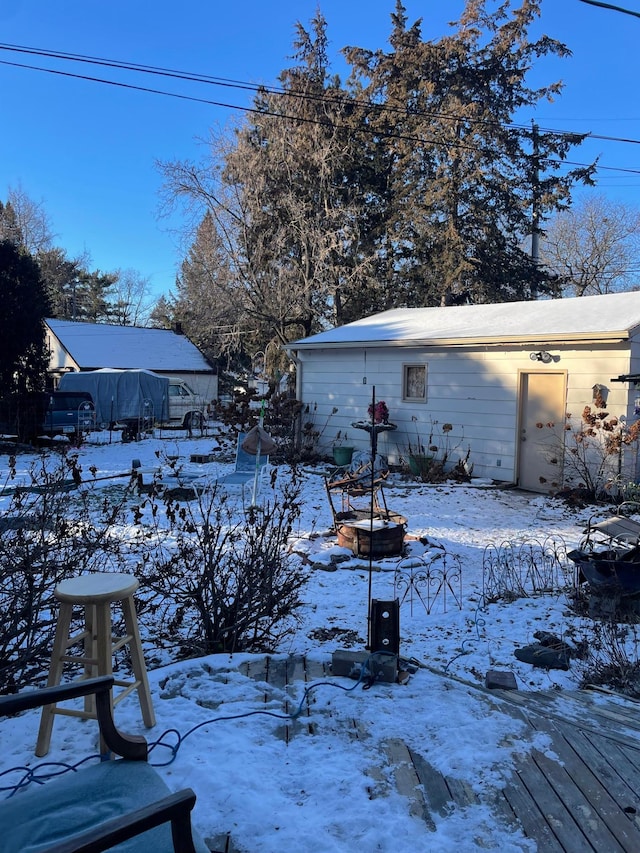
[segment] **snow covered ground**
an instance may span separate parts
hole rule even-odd
[[[401,656],[423,663],[404,685],[377,683],[367,690],[350,679],[333,677],[310,691],[311,717],[291,723],[293,737],[287,745],[281,736],[284,693],[273,688],[265,705],[265,687],[237,670],[250,655],[216,655],[201,659],[168,663],[149,672],[158,725],[146,731],[133,696],[117,707],[117,723],[126,732],[144,734],[150,742],[173,743],[184,737],[172,762],[170,750],[159,744],[150,754],[171,788],[193,787],[198,797],[193,820],[204,838],[230,833],[238,850],[352,853],[500,849],[504,852],[536,849],[533,843],[494,822],[486,805],[479,805],[436,820],[436,832],[409,814],[408,801],[397,792],[381,746],[390,738],[401,738],[444,774],[465,780],[477,790],[500,785],[516,751],[528,747],[519,723],[507,715],[488,713],[472,685],[483,683],[487,670],[513,671],[521,690],[577,687],[581,662],[573,662],[569,671],[537,669],[514,658],[514,649],[535,642],[533,633],[544,629],[575,642],[588,637],[592,622],[571,612],[563,591],[488,604],[483,600],[483,559],[487,546],[528,538],[559,537],[569,551],[577,545],[592,510],[573,510],[560,500],[478,485],[422,485],[395,477],[385,492],[388,507],[408,518],[409,543],[404,588],[393,586],[400,557],[370,563],[339,547],[329,532],[332,520],[320,467],[305,470],[302,515],[289,555],[309,567],[300,625],[278,650],[281,655],[301,654],[312,660],[329,661],[335,649],[363,650],[366,643],[369,587],[373,598],[387,601],[409,590],[400,608]],[[145,466],[157,465],[157,450],[188,460],[192,453],[217,453],[215,437],[148,439],[134,444],[108,443],[105,433],[77,451],[84,471],[95,465],[98,477],[129,470],[134,456]],[[17,767],[37,768],[44,762],[33,755],[39,715],[35,711],[0,723],[0,772]],[[95,752],[94,724],[58,716],[54,726],[51,751],[46,761],[74,764]],[[444,549],[450,562],[445,590],[431,596],[429,614],[409,580],[422,561],[436,569]],[[303,700],[305,686],[301,680],[287,691],[294,708]],[[25,772],[17,770],[0,777],[0,787],[15,785]],[[232,465],[214,462],[206,468],[224,474]],[[26,475],[29,457],[18,457],[19,476]],[[354,738],[352,721],[357,720],[359,736]],[[455,569],[461,570],[461,591]]]

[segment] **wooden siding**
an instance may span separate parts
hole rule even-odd
[[[45,325],[45,344],[49,352],[49,365],[48,369],[50,373],[61,375],[69,369],[78,370],[79,366],[62,345],[56,335],[54,334]]]
[[[457,456],[464,456],[468,447],[475,475],[515,483],[518,448],[518,378],[520,372],[546,369],[567,372],[567,412],[578,422],[585,406],[592,404],[593,384],[602,384],[609,390],[608,411],[633,419],[633,392],[626,383],[612,383],[610,378],[630,372],[630,350],[636,353],[639,343],[620,342],[593,346],[554,346],[548,348],[554,359],[548,366],[530,359],[530,353],[538,347],[485,347],[427,348],[422,347],[366,348],[331,348],[299,351],[302,401],[309,406],[310,416],[320,430],[319,451],[328,455],[338,432],[359,450],[369,447],[368,433],[351,428],[352,421],[365,420],[374,387],[376,400],[385,400],[398,430],[381,435],[378,448],[394,463],[400,462],[408,441],[414,442],[419,435],[425,442],[433,425],[433,434],[442,436],[442,423],[451,423],[450,444],[458,447]],[[427,402],[402,401],[402,366],[407,363],[424,363],[428,365]]]

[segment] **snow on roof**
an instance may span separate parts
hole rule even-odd
[[[81,369],[101,368],[105,367],[127,369],[135,368],[157,371],[202,371],[211,372],[211,367],[197,347],[185,336],[169,330],[46,319],[48,326]]]
[[[640,325],[640,292],[623,293],[573,298],[446,307],[392,309],[292,343],[288,348],[299,349],[372,343],[382,346],[403,345],[432,345],[474,343],[491,343],[586,340],[626,338]]]

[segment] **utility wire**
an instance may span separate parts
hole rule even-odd
[[[463,117],[457,114],[434,113],[377,103],[369,100],[364,101],[330,95],[325,90],[321,93],[294,91],[271,85],[257,84],[220,77],[124,61],[10,44],[0,42],[0,50],[97,65],[178,79],[190,82],[197,82],[296,99],[313,101],[382,112],[389,112],[412,116],[458,121],[464,118],[471,123],[502,127],[507,130],[530,132],[529,126],[513,123],[501,123],[487,119]],[[545,130],[545,132],[571,136],[581,136],[577,132]]]
[[[581,0],[581,2],[594,6],[616,11],[629,15],[634,16],[640,18],[640,12],[633,11],[616,5],[604,2],[601,2],[601,0]]]
[[[529,128],[518,124],[507,125],[496,122],[451,114],[428,113],[419,111],[412,111],[392,106],[334,98],[311,93],[293,92],[230,79],[134,63],[9,44],[0,43],[0,50],[33,54],[49,58],[69,60],[179,79],[290,97],[337,103],[359,108],[371,108],[422,117],[456,121],[465,120],[472,124],[484,124],[502,127],[506,132],[531,133]],[[289,114],[260,107],[251,107],[112,80],[29,64],[0,60],[0,65],[25,69],[152,94],[274,118],[328,127],[338,130],[354,131],[353,127],[322,119]],[[421,144],[429,144],[478,152],[483,148],[456,140],[441,140],[376,129],[364,125],[360,131],[369,135]],[[559,136],[598,139],[605,141],[640,144],[640,140],[542,128],[543,132]],[[549,166],[572,165],[581,168],[588,168],[590,164],[578,163],[549,157],[544,159]],[[599,169],[640,174],[640,170],[597,165]]]
[[[494,120],[463,116],[454,113],[432,112],[396,107],[387,103],[381,104],[369,100],[363,101],[329,95],[325,92],[320,93],[291,91],[280,87],[191,72],[132,62],[19,45],[0,43],[0,50],[34,55],[43,57],[103,66],[172,78],[190,82],[198,82],[270,95],[277,95],[295,99],[316,101],[344,106],[403,114],[409,117],[415,116],[455,121],[465,120],[472,124],[496,126],[530,135],[531,131],[528,125],[516,123],[501,123]],[[640,144],[640,140],[595,135],[588,133],[541,127],[542,132],[565,137],[577,137],[588,136],[595,139]],[[49,69],[36,69],[45,71]]]
[[[472,124],[496,126],[508,131],[520,132],[530,135],[532,131],[528,125],[513,123],[501,123],[494,120],[465,116],[453,113],[431,112],[409,109],[390,105],[339,97],[325,93],[297,92],[278,87],[221,77],[125,61],[6,43],[0,43],[0,50],[102,66],[172,78],[189,82],[197,82],[269,95],[277,95],[295,99],[308,100],[361,109],[365,108],[405,115],[442,120],[459,121],[464,120]],[[562,137],[581,137],[635,144],[640,144],[638,139],[616,137],[542,127],[541,132]],[[204,100],[204,102],[244,111],[244,107]],[[51,69],[15,63],[19,66],[47,72]],[[97,80],[101,82],[111,82],[80,75],[80,79]],[[158,90],[143,90],[165,94],[171,94]]]
[[[249,107],[182,94],[86,75],[76,74],[69,72],[37,66],[0,60],[0,65],[22,68],[90,82],[95,82],[116,87],[214,106],[257,114],[263,116],[281,119],[286,119],[290,121],[327,127],[336,130],[344,130],[352,133],[356,131],[352,126],[339,124],[330,120],[288,114],[256,107]],[[363,126],[359,130],[368,135],[422,144],[431,144],[445,147],[458,148],[478,152],[484,149],[454,139],[445,141],[381,130]]]

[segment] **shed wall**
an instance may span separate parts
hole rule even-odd
[[[165,371],[155,371],[162,375],[169,378],[183,380],[202,400],[205,407],[217,398],[218,394],[218,377],[216,373],[195,373],[187,371],[176,370],[171,372]]]
[[[376,400],[385,400],[397,429],[379,436],[379,451],[388,455],[392,463],[401,462],[409,442],[427,441],[430,433],[442,443],[442,424],[450,422],[449,445],[457,448],[451,458],[454,463],[470,449],[469,462],[473,463],[474,475],[517,483],[519,395],[519,374],[524,371],[548,369],[567,372],[566,411],[578,422],[585,406],[592,404],[593,386],[598,383],[609,390],[607,409],[610,413],[634,419],[633,404],[634,393],[626,383],[611,383],[611,378],[628,372],[640,361],[637,341],[587,346],[549,346],[553,360],[548,366],[531,360],[532,347],[469,347],[451,348],[404,347],[330,348],[299,351],[301,398],[320,433],[318,450],[328,456],[338,432],[359,450],[369,447],[369,434],[352,427],[352,422],[365,419],[374,388]],[[403,365],[407,363],[427,365],[427,400],[423,403],[402,401]]]

